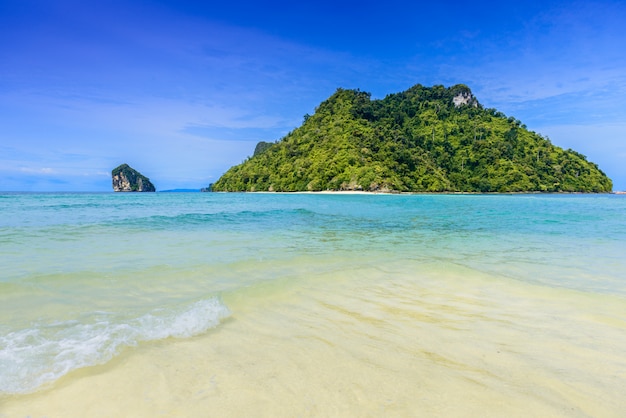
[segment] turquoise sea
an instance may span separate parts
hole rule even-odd
[[[217,416],[352,416],[621,416],[626,404],[626,195],[423,195],[155,193],[146,194],[82,193],[1,193],[0,198],[0,416],[85,416],[81,399],[93,406],[87,416],[105,416],[126,411],[127,416],[190,415],[210,410]]]

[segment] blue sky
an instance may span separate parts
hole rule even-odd
[[[152,179],[158,189],[199,188],[216,180],[226,170],[252,154],[257,141],[276,141],[302,123],[302,118],[339,87],[366,90],[377,99],[413,86],[466,83],[484,106],[495,108],[518,119],[559,146],[577,150],[596,163],[613,179],[615,191],[626,188],[626,1],[459,2],[359,1],[250,2],[233,0],[228,2],[154,1],[66,1],[0,0],[0,191],[111,191],[110,171],[124,161]]]

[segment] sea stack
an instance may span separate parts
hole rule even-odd
[[[155,192],[155,187],[148,178],[132,168],[127,164],[123,164],[112,170],[112,184],[114,192]]]

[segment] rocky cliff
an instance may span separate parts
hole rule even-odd
[[[114,192],[155,192],[155,186],[150,182],[149,178],[146,177],[126,164],[123,164],[112,170],[112,184]]]

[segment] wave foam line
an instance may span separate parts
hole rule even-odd
[[[0,394],[22,394],[32,392],[74,370],[84,367],[105,363],[118,354],[123,347],[135,346],[142,341],[151,341],[169,338],[188,338],[202,333],[217,326],[222,320],[230,315],[228,308],[215,297],[198,301],[174,310],[159,309],[129,321],[121,321],[114,315],[103,313],[96,314],[96,320],[89,323],[83,323],[78,320],[36,326],[0,336]]]

